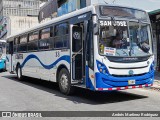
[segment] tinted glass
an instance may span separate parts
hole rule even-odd
[[[20,43],[27,43],[27,35],[20,37]],[[16,41],[17,43],[17,40]]]
[[[148,17],[146,16],[148,16],[146,12],[144,11],[142,11],[134,9],[125,8],[119,7],[115,7],[101,6],[100,8],[100,12],[102,16],[116,16],[125,17],[129,17],[143,20],[148,21]]]
[[[18,51],[21,52],[26,52],[27,50],[27,44],[20,44],[18,48]]]
[[[42,49],[40,50],[45,49],[49,49],[49,44],[48,39],[43,39],[45,40],[40,40],[39,43],[39,49]]]
[[[32,41],[34,42],[29,42],[28,45],[28,51],[34,51],[38,50],[38,41]]]
[[[41,31],[41,39],[46,39],[50,38],[50,28],[48,28]]]
[[[31,41],[38,40],[39,36],[38,31],[36,32],[32,32],[34,33],[29,34],[29,41]]]
[[[54,28],[50,29],[52,28],[47,28],[42,30],[41,29],[41,34],[40,35],[41,39],[39,41],[39,49],[41,50],[52,49],[54,47],[53,44],[53,38],[50,37],[52,37],[51,33],[52,35],[52,31],[50,31]]]
[[[55,48],[63,48],[64,46],[64,48],[68,47],[69,39],[68,32],[69,34],[69,25],[66,23],[65,23],[55,26],[55,32],[54,30],[55,34],[54,43]]]

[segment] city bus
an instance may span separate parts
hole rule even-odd
[[[0,40],[0,71],[6,71],[6,40]]]
[[[84,8],[53,19],[52,20],[11,36],[7,37],[7,42],[8,46],[7,55],[8,60],[7,65],[9,66],[8,70],[12,73],[16,73],[19,80],[22,80],[25,76],[53,82],[57,82],[62,93],[68,95],[73,93],[75,87],[79,87],[89,89],[95,91],[108,91],[129,89],[136,88],[149,87],[153,85],[154,77],[154,60],[152,38],[151,24],[147,12],[140,9],[113,5],[102,5],[92,5]]]

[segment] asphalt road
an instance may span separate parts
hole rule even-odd
[[[43,81],[37,79],[27,78],[26,77],[24,81],[19,81],[17,80],[15,75],[12,75],[7,72],[2,72],[4,73],[0,73],[0,111],[160,111],[160,92],[152,90],[143,89],[139,89],[127,90],[115,92],[94,92],[87,90],[77,88],[76,90],[77,92],[72,96],[66,96],[60,93],[57,84],[49,82]]]

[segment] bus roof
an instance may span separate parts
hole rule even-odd
[[[139,11],[144,11],[144,10],[136,8],[124,6],[112,4],[96,4],[89,6],[78,10],[67,14],[53,19],[44,23],[36,25],[36,26],[23,31],[13,35],[11,35],[7,37],[7,41],[12,41],[12,38],[18,36],[22,35],[23,34],[28,33],[35,30],[36,29],[38,29],[54,23],[67,19],[68,19],[75,16],[80,15],[84,13],[92,11],[94,13],[96,12],[94,8],[95,8],[95,6],[103,5],[107,6],[118,7],[122,7],[132,9],[141,10]]]

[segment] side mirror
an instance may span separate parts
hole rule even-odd
[[[139,46],[144,52],[148,53],[150,49],[150,47],[147,43],[143,42],[142,44],[142,41],[139,45]]]
[[[99,35],[99,26],[96,22],[94,25],[94,35]]]

